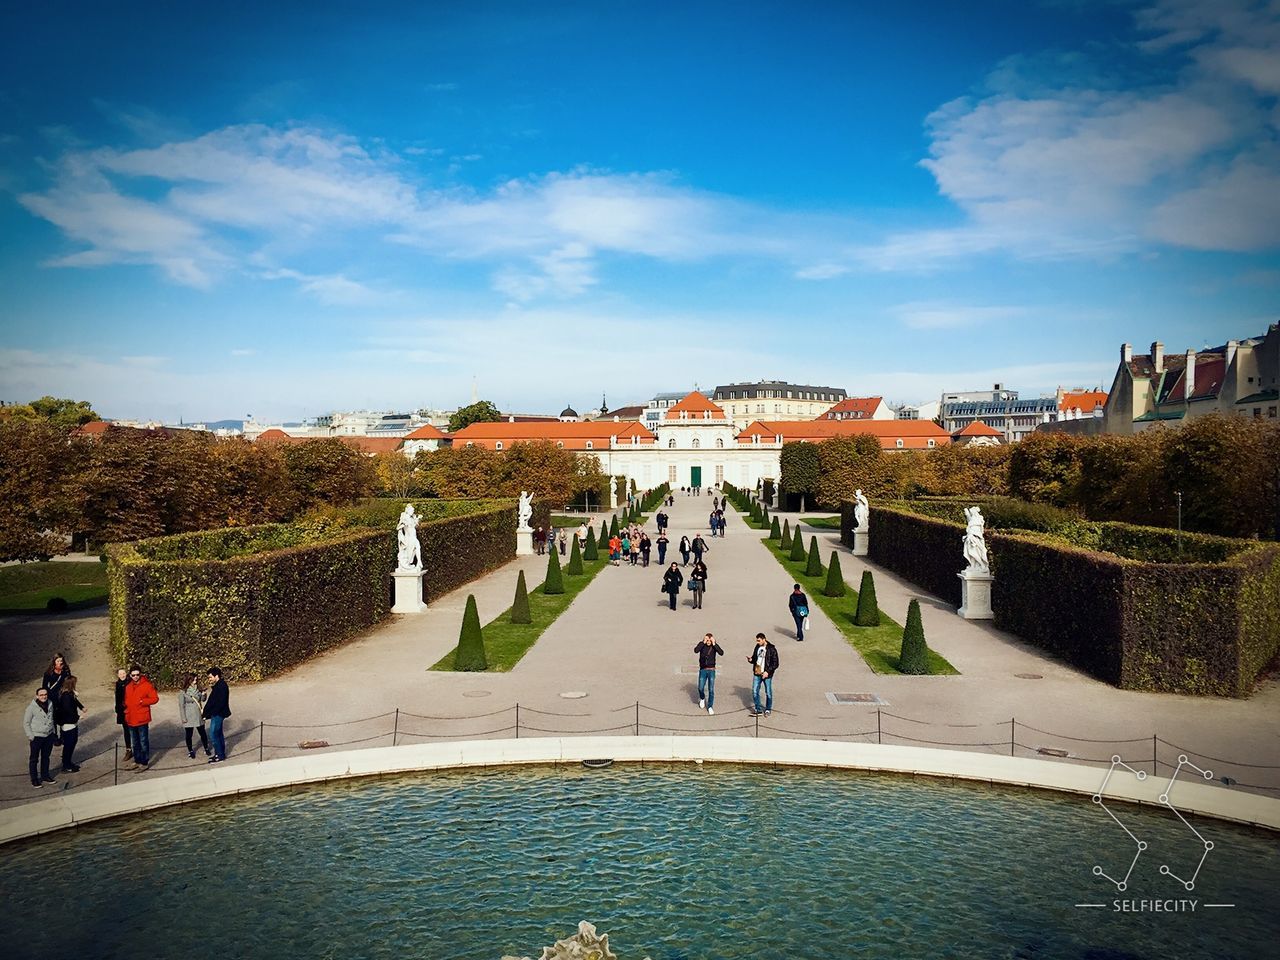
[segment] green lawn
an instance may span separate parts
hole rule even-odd
[[[565,572],[562,560],[562,576],[565,589],[564,594],[548,596],[542,593],[541,585],[530,590],[528,595],[532,620],[531,624],[513,624],[509,622],[511,611],[510,607],[482,628],[489,672],[507,672],[514,668],[542,634],[608,563],[607,558],[594,561],[583,561],[584,575],[572,576]],[[457,645],[429,669],[452,672]]]
[[[551,520],[552,527],[557,528],[575,528],[585,521],[591,524],[591,518],[579,516],[557,515],[552,515]]]
[[[829,529],[839,531],[841,528],[841,519],[839,515],[833,516],[820,516],[802,517],[801,522],[814,527]]]
[[[8,613],[27,612],[43,612],[49,600],[55,597],[61,597],[74,607],[92,606],[107,601],[106,564],[98,562],[50,562],[21,563],[0,568],[0,612]]]
[[[876,674],[900,674],[897,667],[904,628],[881,612],[881,625],[877,627],[859,627],[853,623],[858,599],[857,591],[848,586],[845,597],[827,597],[822,592],[826,582],[825,564],[829,559],[829,553],[824,559],[824,573],[817,577],[806,577],[807,559],[793,562],[779,547],[779,541],[763,540],[763,544],[802,588],[812,603],[816,603],[828,616]],[[928,654],[931,674],[954,675],[960,673],[947,660],[930,648]]]

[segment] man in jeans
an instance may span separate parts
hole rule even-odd
[[[696,645],[694,650],[699,656],[699,672],[698,676],[699,708],[706,708],[708,715],[714,715],[714,692],[716,668],[716,657],[725,653],[711,633],[707,633],[701,642]]]
[[[766,718],[771,715],[772,703],[772,681],[779,663],[778,653],[774,644],[768,642],[764,633],[756,633],[756,646],[747,658],[753,669],[752,697],[754,709],[750,712],[753,717],[763,714]],[[765,688],[766,700],[762,711],[760,699],[760,686]]]
[[[125,721],[131,738],[134,763],[130,770],[145,770],[149,763],[149,724],[151,720],[150,707],[158,702],[159,698],[154,686],[148,678],[144,676],[138,664],[133,664],[129,669],[129,681],[124,690],[124,709]]]
[[[226,746],[223,731],[223,721],[232,714],[229,708],[229,686],[223,679],[220,667],[209,667],[208,676],[210,691],[202,714],[209,723],[209,729],[214,755],[208,762],[216,763],[226,760]]]
[[[29,770],[32,787],[42,787],[44,783],[52,783],[56,782],[49,769],[50,758],[54,743],[54,710],[49,701],[48,691],[44,686],[37,690],[34,700],[28,704],[23,717],[23,729],[30,746]]]
[[[806,595],[802,590],[800,585],[797,583],[793,585],[793,592],[789,598],[789,608],[796,626],[796,638],[798,642],[804,641],[804,623],[809,614],[809,602]]]

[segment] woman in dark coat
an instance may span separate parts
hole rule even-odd
[[[124,699],[125,689],[128,683],[128,671],[124,668],[118,668],[117,673],[117,681],[115,687],[115,703],[116,723],[121,727],[123,740],[125,745],[125,753],[122,759],[126,762],[132,760],[131,739],[124,715]]]
[[[76,695],[76,678],[68,673],[60,684],[60,691],[54,707],[54,721],[63,745],[61,767],[64,772],[78,772],[80,768],[74,762],[74,754],[78,739],[78,722],[84,707]]]
[[[682,557],[682,566],[687,565],[689,561],[690,545],[687,535],[681,538],[678,549]]]
[[[675,611],[677,603],[677,596],[681,588],[684,578],[677,564],[673,561],[665,573],[664,572],[662,591],[668,595],[670,609]]]
[[[693,604],[695,608],[701,609],[703,605],[703,595],[706,588],[707,568],[704,562],[700,559],[694,561],[689,577],[689,587],[693,594]]]

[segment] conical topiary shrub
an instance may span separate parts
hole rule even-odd
[[[575,576],[579,576],[583,574],[582,556],[579,548],[577,539],[575,536],[572,540],[572,546],[568,562],[565,571],[568,575]]]
[[[547,573],[542,588],[543,595],[556,595],[564,593],[564,588],[561,569],[556,551],[551,551],[549,555]]]
[[[805,574],[811,577],[821,576],[824,572],[820,557],[820,555],[816,534],[811,537],[810,546]]]
[[[858,626],[880,626],[881,618],[876,596],[874,581],[871,571],[867,570],[863,572],[859,590],[858,599],[854,622]]]
[[[781,530],[776,517],[774,517],[771,524],[769,536],[769,540],[779,540],[781,537]]]
[[[909,606],[908,614],[903,636],[898,668],[903,674],[924,675],[929,673],[927,649],[922,623],[918,600],[912,599]]]
[[[790,550],[792,547],[792,536],[789,525],[789,518],[783,522],[780,546],[785,550]]]
[[[771,519],[767,506],[763,506],[761,513],[761,523],[762,527],[769,524]]]
[[[806,550],[804,545],[803,536],[798,529],[794,535],[791,553],[789,558],[793,561],[801,561],[805,559],[806,555]]]
[[[598,548],[594,530],[588,526],[588,531],[583,552],[583,559],[587,561],[594,561],[598,559]]]
[[[468,595],[454,662],[454,671],[487,671],[487,661],[477,607],[474,595]]]
[[[620,529],[620,523],[617,514],[614,514],[611,520],[609,531],[611,536],[617,536]]]
[[[844,581],[837,553],[833,550],[828,567],[828,576],[823,592],[827,597],[840,597],[846,595],[846,585]]]
[[[609,533],[606,521],[602,520],[602,524],[600,536],[597,542],[599,549],[605,549],[607,546],[609,538]]]
[[[514,624],[531,624],[531,614],[524,571],[521,570],[518,577],[515,594],[510,615],[510,622]]]

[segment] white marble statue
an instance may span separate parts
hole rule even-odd
[[[398,569],[407,570],[420,570],[422,565],[421,561],[420,546],[416,531],[420,520],[412,504],[407,504],[400,516],[397,527],[398,543]]]
[[[869,504],[867,498],[859,488],[855,492],[854,518],[856,527],[859,531],[866,532],[869,521]]]
[[[985,541],[985,521],[978,506],[963,509],[966,520],[966,530],[963,540],[963,550],[965,559],[968,565],[965,572],[989,574],[989,559]]]
[[[532,505],[533,501],[533,495],[527,491],[522,491],[519,498],[518,513],[518,530],[530,530],[529,522],[532,516],[533,509]]]

